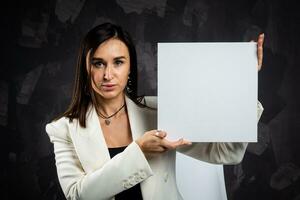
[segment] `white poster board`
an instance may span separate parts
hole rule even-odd
[[[182,137],[194,142],[257,142],[257,66],[256,43],[252,42],[244,42],[242,43],[158,43],[158,129],[164,130],[169,134],[168,138],[174,140]]]

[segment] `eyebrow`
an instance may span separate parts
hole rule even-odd
[[[94,61],[103,61],[103,59],[102,58],[94,57],[90,60],[93,62]]]
[[[124,56],[120,56],[115,58],[114,59],[114,60],[121,59],[126,59],[126,57]]]
[[[104,59],[99,57],[94,57],[93,56],[92,61],[104,61]],[[114,60],[122,59],[126,59],[126,57],[124,56],[117,56],[119,57],[115,57]]]

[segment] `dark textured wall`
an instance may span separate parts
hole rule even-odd
[[[300,200],[300,158],[297,154],[300,145],[300,80],[299,27],[300,19],[299,8],[294,2],[286,0],[173,0],[112,0],[108,1],[84,0],[37,1],[39,0],[21,1],[11,0],[1,5],[1,28],[2,64],[0,70],[0,112],[1,148],[1,199],[63,199],[57,179],[52,146],[44,130],[45,124],[65,109],[70,100],[76,57],[80,39],[94,25],[108,21],[122,25],[131,33],[135,41],[139,60],[139,94],[156,95],[156,43],[163,41],[209,42],[224,41],[248,41],[256,37],[260,31],[266,34],[263,69],[259,72],[259,100],[263,103],[265,110],[259,124],[258,142],[249,145],[242,164],[224,167],[228,198],[234,200],[246,199]]]

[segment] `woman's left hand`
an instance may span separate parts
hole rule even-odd
[[[257,68],[259,72],[262,66],[263,60],[263,49],[264,37],[264,33],[263,33],[258,36],[257,45],[257,52],[258,64]]]

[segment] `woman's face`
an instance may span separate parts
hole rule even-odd
[[[94,91],[98,94],[98,97],[105,99],[113,99],[117,98],[121,96],[126,86],[128,80],[128,76],[130,72],[130,58],[128,49],[126,45],[120,40],[116,38],[113,38],[106,41],[99,45],[91,59],[91,77],[92,87]],[[89,62],[87,58],[87,67],[89,66]],[[88,53],[87,57],[88,59],[89,55]]]

